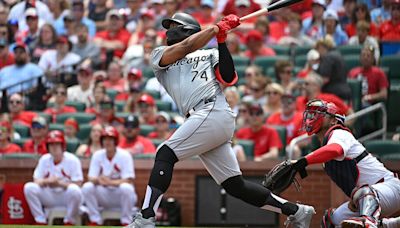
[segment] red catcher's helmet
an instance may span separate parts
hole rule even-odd
[[[101,138],[100,139],[102,143],[103,138],[106,137],[113,137],[115,140],[117,146],[119,142],[119,132],[112,126],[108,126],[104,128],[101,134]]]
[[[319,132],[322,126],[323,122],[323,118],[327,115],[328,115],[335,118],[340,124],[344,124],[345,118],[343,115],[337,114],[338,110],[335,104],[334,103],[326,102],[322,100],[310,100],[306,105],[306,109],[303,114],[303,126],[302,128],[306,131],[308,135],[311,135]]]
[[[51,143],[61,143],[64,150],[66,149],[66,142],[64,137],[64,133],[62,131],[58,130],[52,130],[47,134],[46,141],[46,145],[50,144]]]

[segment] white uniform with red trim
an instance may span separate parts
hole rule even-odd
[[[49,209],[57,207],[63,207],[67,209],[67,213],[64,219],[64,223],[75,223],[75,219],[79,212],[79,208],[82,203],[82,195],[80,187],[75,184],[70,184],[67,189],[59,187],[52,188],[50,187],[41,187],[37,184],[33,182],[27,182],[24,187],[24,193],[35,221],[39,223],[46,223],[47,216],[43,208],[47,208]],[[82,169],[80,161],[75,155],[68,152],[64,152],[63,157],[60,163],[55,164],[51,154],[46,154],[41,157],[35,169],[33,177],[35,179],[41,179],[51,177],[57,177],[64,182],[72,182],[83,181]]]
[[[122,224],[129,224],[131,221],[131,215],[136,212],[137,197],[134,186],[132,184],[124,183],[120,184],[118,187],[95,185],[91,182],[88,182],[83,185],[82,189],[84,196],[85,203],[87,207],[90,221],[99,224],[103,223],[100,213],[100,211],[104,209],[121,211],[121,218],[120,220]],[[110,161],[107,157],[105,148],[95,152],[92,157],[89,169],[88,177],[96,178],[100,176],[105,176],[111,179],[120,179],[135,178],[133,159],[129,152],[117,147],[115,155]]]
[[[179,160],[186,159],[198,155],[210,174],[218,184],[233,176],[241,175],[239,165],[231,146],[231,139],[234,132],[236,115],[230,108],[222,91],[215,68],[219,61],[219,54],[218,49],[200,50],[190,53],[183,58],[167,66],[160,66],[159,63],[164,53],[166,46],[162,46],[153,50],[151,57],[151,61],[153,70],[157,79],[174,101],[181,113],[187,117],[186,120],[165,143],[169,147],[173,150]]]
[[[357,187],[367,184],[371,186],[375,189],[378,195],[380,205],[382,209],[382,217],[390,216],[400,210],[400,180],[379,161],[373,156],[370,154],[357,163],[357,169],[359,173],[359,177],[357,183]],[[347,158],[355,159],[355,158],[365,151],[365,147],[359,142],[355,138],[350,132],[340,129],[335,129],[328,141],[327,144],[337,143],[343,148],[344,155],[340,158],[336,158],[337,161],[341,161]],[[348,201],[336,209],[333,214],[331,219],[334,224],[337,225],[342,221],[351,217],[356,217],[360,216],[359,214],[351,211],[348,207]]]

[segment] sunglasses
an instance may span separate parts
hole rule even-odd
[[[251,88],[249,89],[255,92],[259,92],[263,90],[264,89],[258,88]]]
[[[12,104],[20,104],[23,102],[20,100],[10,100],[9,103]]]
[[[268,91],[267,90],[266,95],[277,95],[280,94],[276,91]]]

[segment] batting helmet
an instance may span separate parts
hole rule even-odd
[[[119,142],[119,132],[112,126],[109,126],[105,127],[102,131],[100,140],[101,140],[102,143],[104,137],[110,137],[114,138],[114,139],[116,143],[117,146]]]
[[[166,29],[168,29],[167,34],[166,32],[167,38],[167,44],[170,45],[177,43],[198,32],[202,30],[201,29],[200,25],[195,18],[194,19],[191,15],[184,13],[176,13],[170,18],[164,19],[162,22],[162,26]],[[179,26],[170,29],[170,26],[172,22],[179,24]]]
[[[55,143],[61,143],[63,149],[66,149],[66,143],[65,139],[64,134],[62,131],[58,130],[52,130],[47,134],[46,141],[46,146],[48,146],[48,144]]]
[[[312,100],[307,103],[306,105],[306,109],[303,114],[303,128],[307,133],[309,135],[319,132],[322,126],[323,122],[323,118],[327,115],[335,118],[340,124],[344,124],[345,118],[343,115],[337,114],[338,110],[335,104],[321,100],[315,99],[317,100]]]

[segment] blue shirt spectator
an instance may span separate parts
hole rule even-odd
[[[383,0],[382,3],[382,7],[378,8],[372,10],[370,14],[371,16],[371,21],[376,24],[379,25],[383,22],[391,19],[391,13],[390,9],[391,5],[391,0]]]
[[[339,23],[339,19],[337,14],[335,11],[328,9],[328,10],[324,12],[323,21],[324,19],[324,25],[322,32],[322,37],[326,37],[324,36],[329,35],[334,39],[336,46],[347,44],[348,40],[348,36],[347,35],[342,29]]]
[[[7,88],[7,94],[10,95],[19,92],[25,91],[33,88],[37,86],[37,78],[41,77],[44,73],[42,69],[38,65],[28,62],[29,55],[28,54],[28,49],[25,44],[17,44],[14,48],[15,60],[15,64],[5,67],[0,71],[0,91]]]

